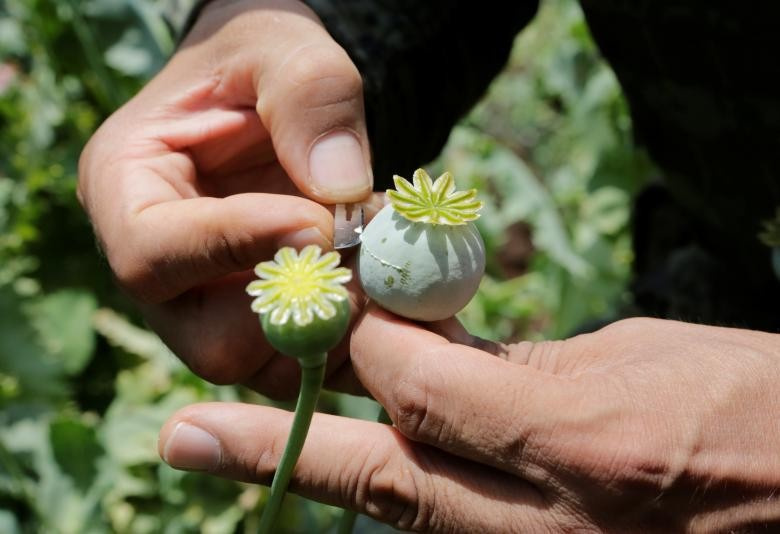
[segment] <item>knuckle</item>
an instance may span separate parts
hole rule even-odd
[[[420,379],[414,374],[399,381],[394,388],[392,401],[396,413],[395,424],[400,432],[411,439],[416,439],[429,434],[435,424],[431,417],[429,389],[425,381]]]
[[[457,371],[450,367],[445,374],[434,365],[411,364],[404,377],[397,382],[391,393],[390,405],[395,414],[395,424],[399,431],[410,439],[438,445],[448,442],[456,432],[461,422],[459,412],[455,410],[446,410],[446,406],[456,406],[447,400],[447,374]],[[440,349],[437,348],[416,356],[418,362],[443,360],[435,352]]]
[[[153,273],[155,269],[139,258],[132,243],[128,242],[118,246],[105,245],[104,250],[109,264],[119,286],[133,298],[143,303],[151,303],[155,301],[154,297],[156,281]]]
[[[142,303],[159,303],[159,296],[165,289],[160,273],[167,259],[159,254],[149,254],[148,238],[143,237],[150,234],[142,225],[141,221],[128,222],[131,216],[127,214],[119,214],[109,221],[104,218],[102,223],[96,221],[94,225],[98,247],[105,256],[117,283],[132,298]]]
[[[372,468],[366,470],[363,479],[363,493],[365,497],[364,507],[368,515],[383,522],[391,524],[402,530],[411,530],[426,531],[430,522],[430,508],[423,499],[426,494],[422,489],[427,486],[423,482],[425,477],[424,473],[392,460],[390,456],[386,456],[384,459],[374,464]]]
[[[568,340],[546,340],[537,342],[525,341],[521,341],[511,346],[511,358],[513,362],[539,369],[543,369],[554,368],[561,353],[565,345]]]
[[[79,155],[77,164],[78,184],[78,193],[83,205],[82,195],[86,197],[86,193],[90,183],[104,180],[110,176],[114,177],[119,175],[128,174],[128,169],[123,168],[122,157],[123,149],[127,144],[125,134],[127,130],[125,123],[125,105],[110,116],[98,128],[87,142]]]
[[[599,357],[604,353],[607,346],[610,351],[631,351],[642,346],[648,338],[655,335],[662,320],[658,319],[642,317],[635,317],[616,321],[605,326],[596,331],[580,334],[564,341],[567,347],[567,351],[571,349],[581,354]]]
[[[312,107],[317,107],[342,102],[349,102],[362,99],[363,83],[360,73],[344,51],[339,48],[311,45],[299,49],[292,54],[280,69],[278,79],[285,81],[286,89],[291,89],[297,92],[302,96],[302,100]]]
[[[663,444],[651,437],[647,439],[643,439],[627,442],[603,457],[600,467],[605,484],[622,487],[640,488],[660,493],[668,491],[675,483],[681,475],[681,469],[674,466],[669,457],[665,456]],[[647,435],[646,431],[640,433]]]
[[[105,147],[114,147],[109,141],[111,136],[106,134],[106,131],[111,129],[111,124],[114,119],[114,114],[105,121],[104,125],[101,125],[84,146],[79,156],[78,163],[78,172],[80,181],[92,171],[94,165],[101,163],[101,160],[105,160],[108,154],[106,152]]]
[[[507,427],[502,423],[502,427],[501,435],[495,438],[495,447],[500,453],[500,457],[509,461],[519,469],[527,468],[528,464],[533,464],[534,458],[527,448],[529,439],[525,430],[514,426]],[[513,413],[522,413],[522,410],[510,412]]]
[[[602,328],[601,332],[610,335],[621,337],[631,338],[641,336],[645,336],[657,327],[659,320],[645,317],[633,317],[619,320],[609,324]]]
[[[361,78],[356,68],[344,51],[338,48],[318,45],[309,45],[300,48],[293,52],[282,68],[285,75],[294,83],[305,84],[329,78],[337,78],[355,85],[359,88],[362,84]]]
[[[203,242],[207,261],[216,266],[223,272],[228,273],[243,270],[255,264],[257,259],[253,253],[255,242],[250,234],[234,230],[227,231],[221,228],[216,228],[209,232],[209,237]]]
[[[657,429],[660,423],[644,416],[624,418],[620,421],[606,422],[598,435],[586,440],[570,440],[558,450],[558,458],[567,458],[567,470],[596,482],[600,487],[614,491],[636,490],[665,492],[677,481],[684,466],[684,462],[675,465],[668,453],[669,447],[658,436]]]
[[[175,296],[169,293],[174,285],[172,280],[166,279],[166,275],[170,270],[169,265],[172,259],[158,251],[151,251],[143,239],[137,238],[133,236],[145,232],[128,231],[126,235],[118,236],[109,229],[108,238],[104,241],[98,238],[118,285],[132,298],[141,304],[158,304]]]
[[[271,482],[273,478],[284,451],[285,445],[282,440],[273,438],[258,454],[256,448],[247,448],[246,452],[240,459],[239,464],[244,473],[244,479],[255,482],[266,484]]]

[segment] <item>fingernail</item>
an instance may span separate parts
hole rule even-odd
[[[311,227],[293,232],[278,239],[277,244],[279,248],[287,246],[299,250],[308,245],[312,244],[317,245],[326,250],[331,248],[332,244],[318,228],[314,227]]]
[[[360,143],[352,133],[344,131],[338,131],[327,135],[318,140],[312,149],[309,158],[311,185],[315,192],[329,198],[333,202],[344,202],[360,200],[368,194],[372,186],[372,178],[370,168],[365,160]]]
[[[221,459],[221,450],[218,440],[211,434],[191,424],[180,422],[175,427],[164,447],[163,454],[164,461],[174,468],[187,470],[210,471],[215,469],[219,466]]]

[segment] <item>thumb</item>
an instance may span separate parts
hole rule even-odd
[[[359,72],[346,53],[330,36],[311,12],[307,18],[289,11],[278,11],[279,28],[284,27],[284,35],[268,49],[254,76],[257,98],[256,109],[271,138],[278,160],[299,189],[309,197],[324,203],[360,201],[371,192],[373,182],[364,112],[362,79]],[[309,9],[297,2],[299,10]]]

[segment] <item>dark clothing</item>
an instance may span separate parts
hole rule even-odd
[[[714,324],[722,324],[780,331],[780,285],[771,268],[769,249],[757,240],[762,220],[771,218],[780,201],[780,63],[776,56],[780,49],[780,5],[776,2],[728,2],[708,0],[580,0],[594,39],[619,79],[631,108],[636,137],[664,172],[664,185],[655,185],[638,199],[634,228],[637,259],[633,286],[636,303],[643,314]],[[455,0],[308,0],[336,40],[346,49],[364,76],[367,117],[378,189],[389,185],[392,173],[407,173],[438,154],[455,122],[473,106],[504,65],[516,34],[532,19],[538,6],[535,0],[510,2],[487,0],[478,3]]]
[[[776,28],[780,13],[780,4],[773,2],[726,2],[699,0],[580,0],[595,40],[617,75],[630,106],[636,136],[664,172],[665,192],[656,187],[639,197],[635,220],[635,244],[637,251],[635,297],[643,312],[674,318],[775,330],[780,329],[780,286],[771,268],[770,251],[757,239],[762,220],[771,218],[780,201],[780,64],[775,58],[780,49],[780,33]]]

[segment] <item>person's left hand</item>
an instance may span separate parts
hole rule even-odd
[[[374,307],[361,319],[352,336],[352,365],[363,384],[387,410],[395,427],[325,415],[316,416],[295,472],[291,490],[329,504],[351,508],[404,529],[435,532],[684,531],[746,530],[780,522],[780,394],[780,335],[648,319],[623,320],[594,333],[560,341],[500,346],[481,342],[482,350],[460,344]],[[160,454],[173,467],[202,470],[234,479],[269,483],[286,441],[292,414],[271,408],[236,404],[200,404],[176,413],[161,431]],[[457,331],[454,337],[471,345],[474,340]]]
[[[299,0],[213,0],[205,3],[193,26],[163,69],[135,96],[107,119],[90,140],[80,157],[78,196],[93,225],[96,237],[120,288],[136,303],[145,320],[179,359],[200,377],[217,384],[241,383],[273,398],[294,397],[300,380],[300,365],[273,349],[264,337],[244,289],[255,277],[252,270],[257,263],[268,260],[284,245],[299,249],[314,243],[326,251],[332,247],[333,216],[322,204],[366,202],[373,186],[361,74],[344,49],[329,34],[316,13]],[[360,391],[350,367],[346,346],[331,353],[325,384]],[[364,300],[356,282],[348,286],[354,314]]]

